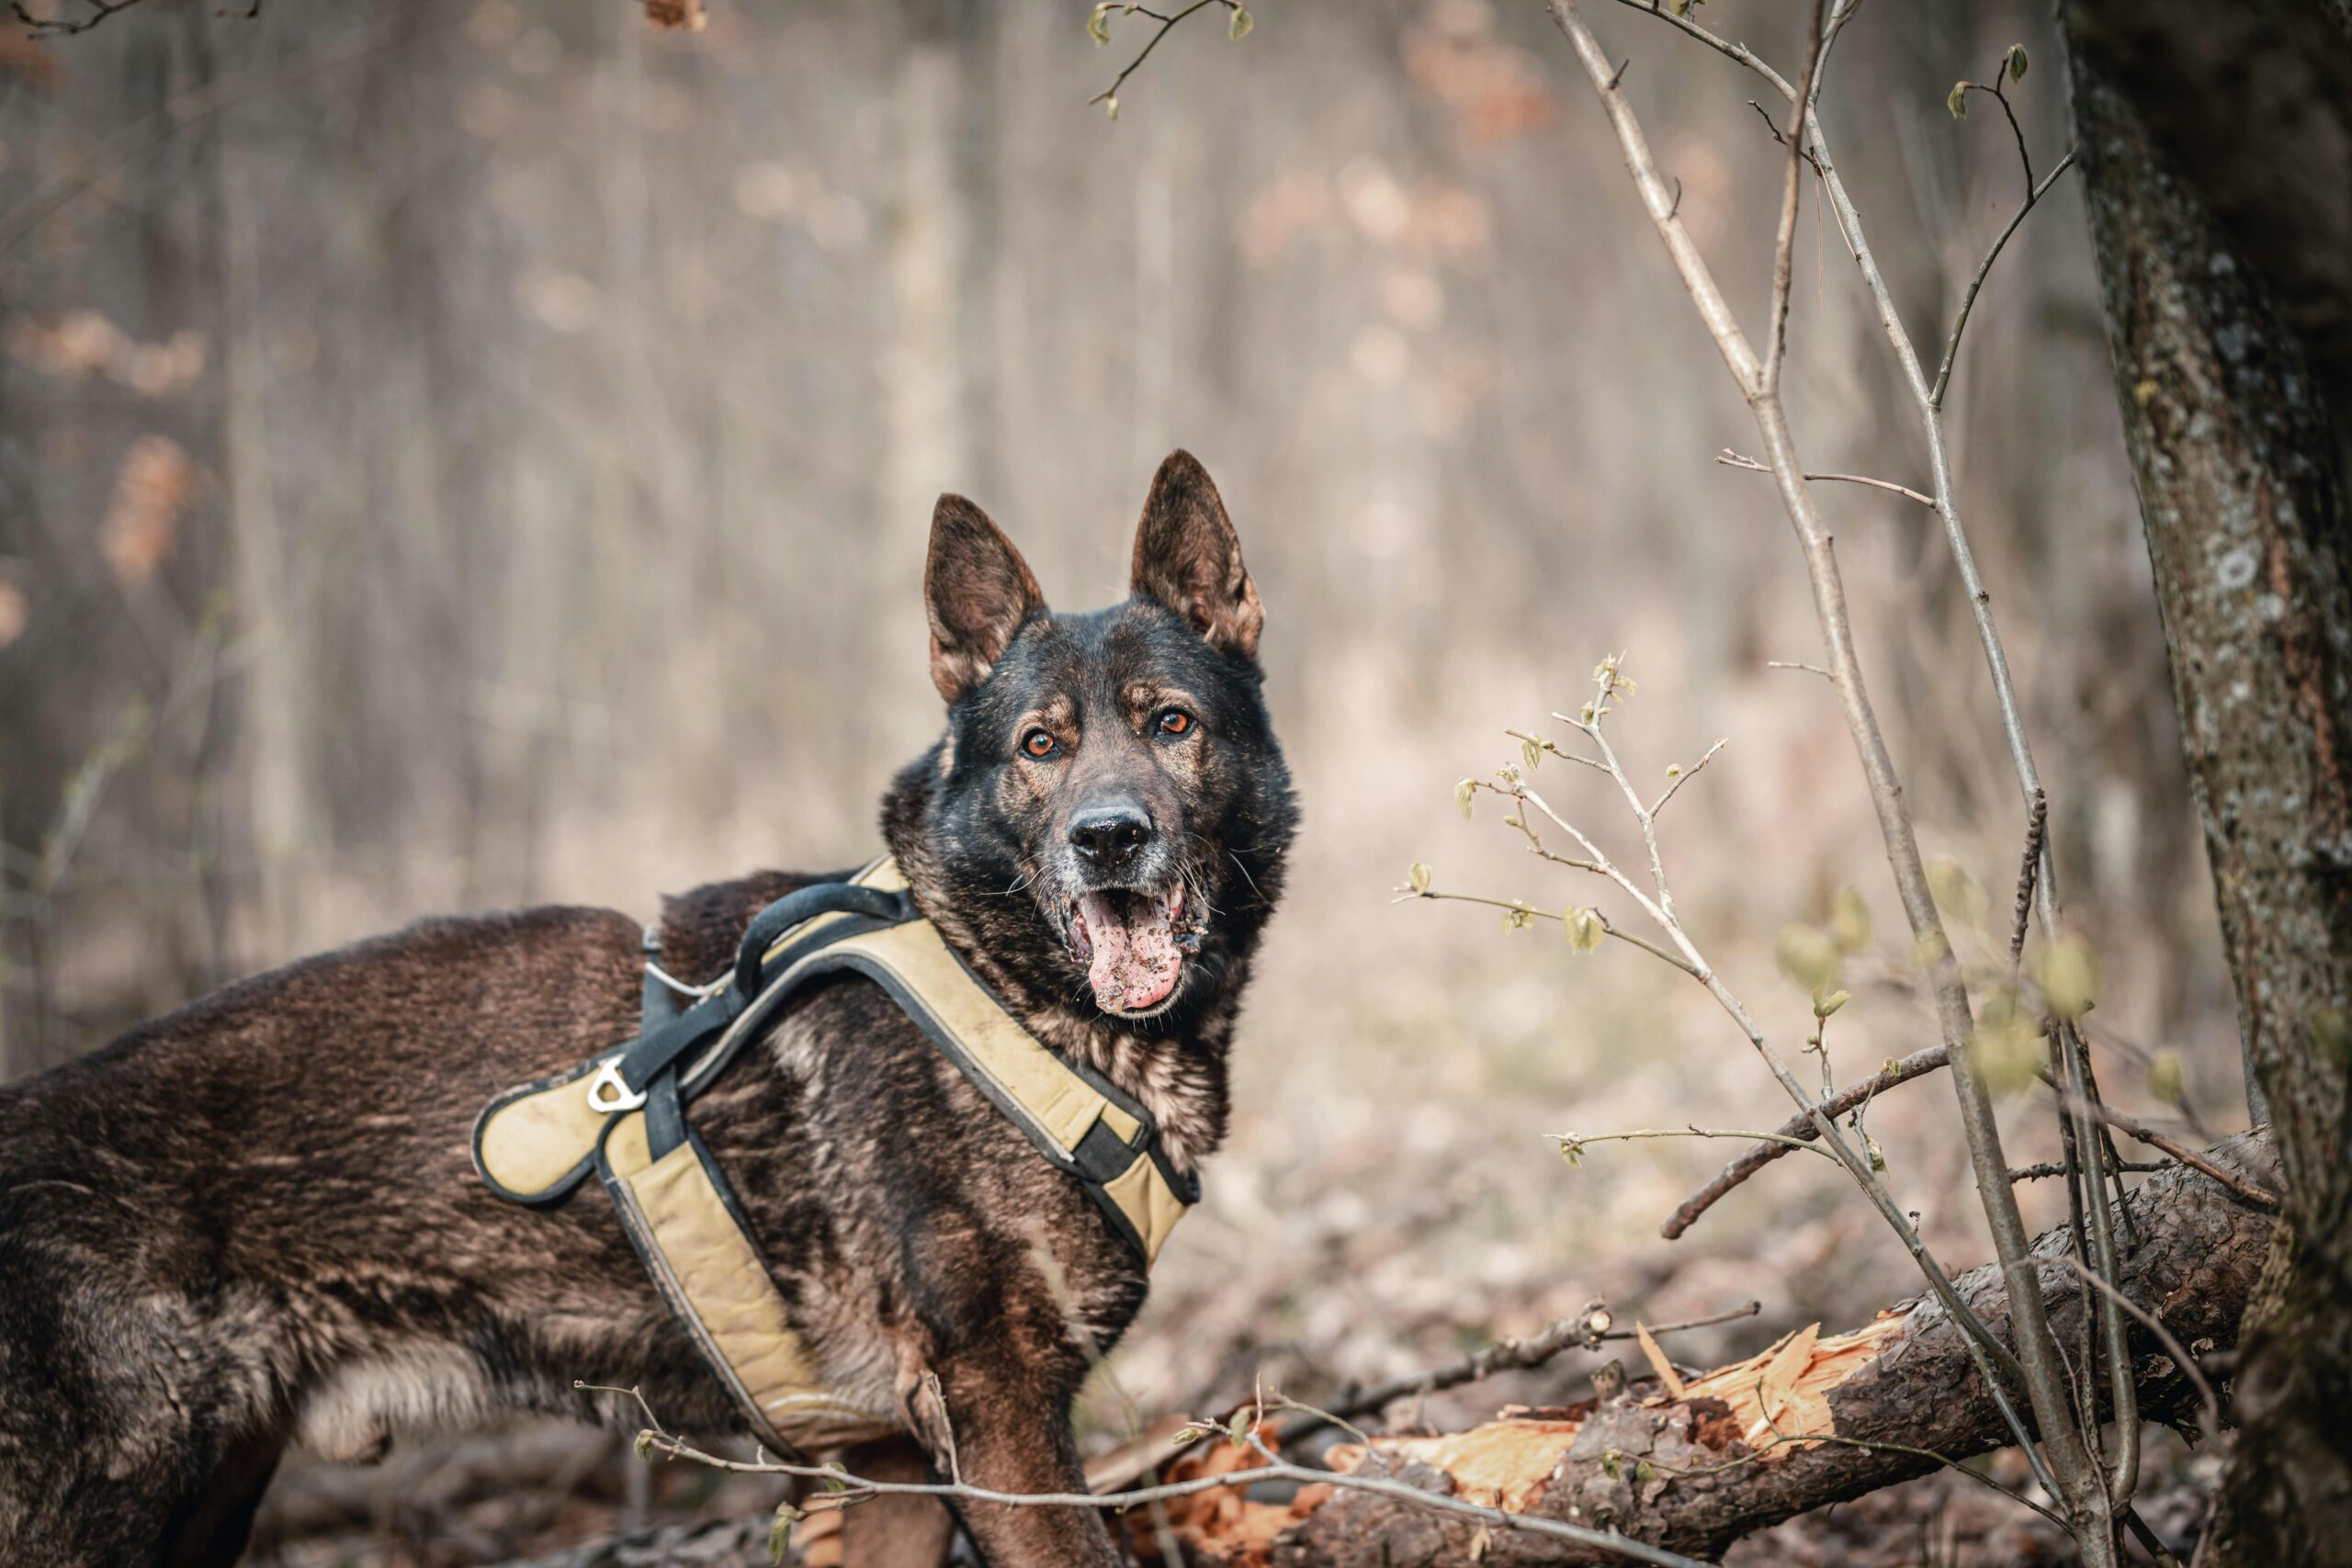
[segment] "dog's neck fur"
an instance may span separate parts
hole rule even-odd
[[[1190,1175],[1224,1138],[1229,1112],[1228,1050],[1239,997],[1246,985],[1255,934],[1253,928],[1224,969],[1218,989],[1205,1005],[1188,1010],[1183,1027],[1159,1026],[1148,1032],[1118,1023],[1088,1003],[1045,992],[992,955],[986,936],[964,912],[972,903],[951,887],[952,878],[927,834],[930,804],[926,778],[937,776],[933,764],[921,761],[902,772],[885,796],[880,818],[885,840],[906,878],[915,903],[950,945],[1037,1039],[1063,1056],[1096,1071],[1143,1105],[1158,1125],[1160,1145],[1178,1170]],[[1034,908],[1024,897],[1009,912],[1012,918],[1035,919]]]

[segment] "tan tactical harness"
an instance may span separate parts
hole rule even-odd
[[[808,1356],[731,1186],[685,1119],[685,1108],[770,1021],[786,998],[814,977],[847,970],[874,979],[1049,1161],[1084,1185],[1115,1229],[1150,1263],[1198,1189],[1166,1165],[1149,1113],[1111,1084],[1047,1050],[1015,1020],[917,911],[894,861],[884,857],[848,880],[805,886],[763,911],[745,933],[735,971],[680,1013],[669,981],[648,957],[643,1034],[565,1073],[502,1092],[477,1118],[473,1161],[485,1184],[511,1201],[543,1206],[569,1196],[593,1166],[661,1293],[763,1441],[780,1449],[819,1450],[900,1428],[899,1414],[831,1391]]]

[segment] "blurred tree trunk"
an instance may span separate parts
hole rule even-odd
[[[2241,1431],[2207,1559],[2240,1564],[2352,1562],[2352,1160],[2346,1160],[2347,1068],[2352,1044],[2352,537],[2347,537],[2347,452],[2352,450],[2352,7],[2343,0],[2275,0],[2222,7],[2185,0],[2078,0],[2066,10],[2075,113],[2122,414],[2165,627],[2185,752],[2211,859],[2224,942],[2238,993],[2251,1106],[2272,1121],[2289,1187],[2284,1226],[2248,1315],[2234,1397]]]

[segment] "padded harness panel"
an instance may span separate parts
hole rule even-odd
[[[829,1448],[900,1429],[896,1410],[872,1408],[829,1390],[803,1344],[730,1185],[685,1120],[692,1096],[713,1082],[797,990],[819,976],[851,970],[876,983],[1049,1162],[1079,1180],[1116,1231],[1150,1263],[1199,1190],[1165,1163],[1148,1111],[1111,1084],[1049,1051],[1015,1020],[915,909],[895,862],[884,857],[844,883],[813,885],[782,899],[752,923],[733,979],[682,1015],[670,1012],[666,988],[649,978],[643,1034],[567,1072],[507,1089],[486,1104],[476,1123],[472,1154],[482,1180],[503,1198],[528,1205],[560,1201],[595,1168],[630,1238],[662,1296],[763,1441],[779,1448]]]

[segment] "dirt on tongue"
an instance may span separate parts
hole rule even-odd
[[[1099,1005],[1133,1011],[1151,1007],[1167,997],[1178,980],[1182,959],[1164,908],[1156,901],[1132,897],[1117,901],[1102,893],[1085,895],[1080,904],[1092,946],[1089,976]]]

